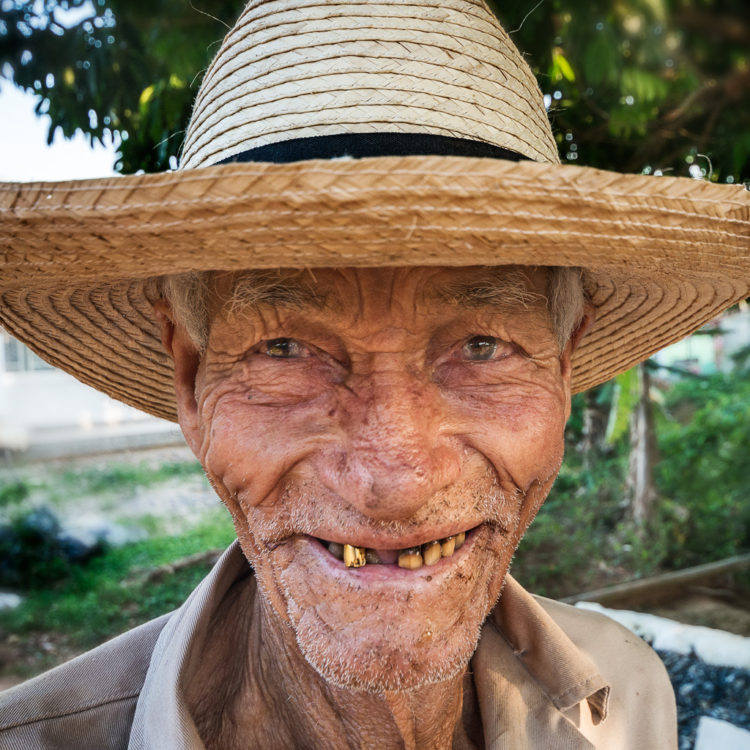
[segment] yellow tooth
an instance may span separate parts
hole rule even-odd
[[[449,536],[441,541],[441,553],[442,557],[447,557],[451,556],[454,552],[455,548],[455,537]]]
[[[464,544],[466,535],[464,531],[455,536],[455,549],[457,550],[461,548]]]
[[[398,559],[398,565],[399,567],[413,570],[421,568],[423,564],[422,556],[418,547],[405,550],[400,553]]]
[[[441,558],[441,544],[437,541],[433,541],[423,546],[422,554],[424,565],[431,566],[437,563]]]
[[[365,553],[365,548],[354,546],[346,543],[343,548],[343,559],[346,567],[352,567],[357,568],[362,567],[366,564]]]

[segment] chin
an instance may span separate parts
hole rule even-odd
[[[461,619],[449,632],[432,632],[429,625],[410,623],[397,627],[390,623],[377,622],[344,631],[335,631],[320,624],[312,617],[304,617],[295,628],[296,640],[302,654],[311,667],[330,685],[343,689],[372,693],[415,690],[430,685],[450,680],[465,670],[477,646],[483,618],[469,616]]]
[[[392,691],[407,691],[450,680],[465,671],[476,649],[484,620],[499,596],[500,582],[482,577],[466,589],[463,601],[453,586],[450,595],[435,596],[428,592],[410,594],[399,591],[389,600],[352,602],[344,609],[315,606],[298,606],[293,597],[287,599],[286,621],[292,628],[299,650],[306,661],[328,684],[349,690],[377,693]]]

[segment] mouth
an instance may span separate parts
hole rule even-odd
[[[334,557],[343,563],[348,568],[359,568],[369,565],[396,565],[401,568],[412,570],[417,570],[423,567],[430,567],[438,563],[442,558],[450,557],[462,547],[466,540],[467,532],[460,533],[427,542],[421,545],[399,549],[378,549],[359,546],[352,544],[329,541],[318,538],[317,541]]]

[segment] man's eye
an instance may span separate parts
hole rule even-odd
[[[294,339],[286,338],[279,338],[265,342],[265,355],[276,358],[295,358],[303,356],[304,352],[304,348],[302,344]]]
[[[473,336],[464,343],[462,347],[462,354],[467,360],[476,361],[490,360],[494,357],[498,350],[499,341],[495,337],[489,336]]]

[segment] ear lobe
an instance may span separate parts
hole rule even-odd
[[[196,394],[196,379],[201,359],[200,354],[182,325],[175,321],[171,306],[164,300],[160,300],[153,304],[156,319],[160,327],[162,345],[174,363],[174,384],[179,424],[188,444],[197,457],[200,444],[200,435]]]
[[[572,334],[569,341],[570,351],[571,356],[578,347],[580,343],[594,325],[596,318],[596,310],[592,304],[587,301],[584,306],[584,313],[578,326]]]

